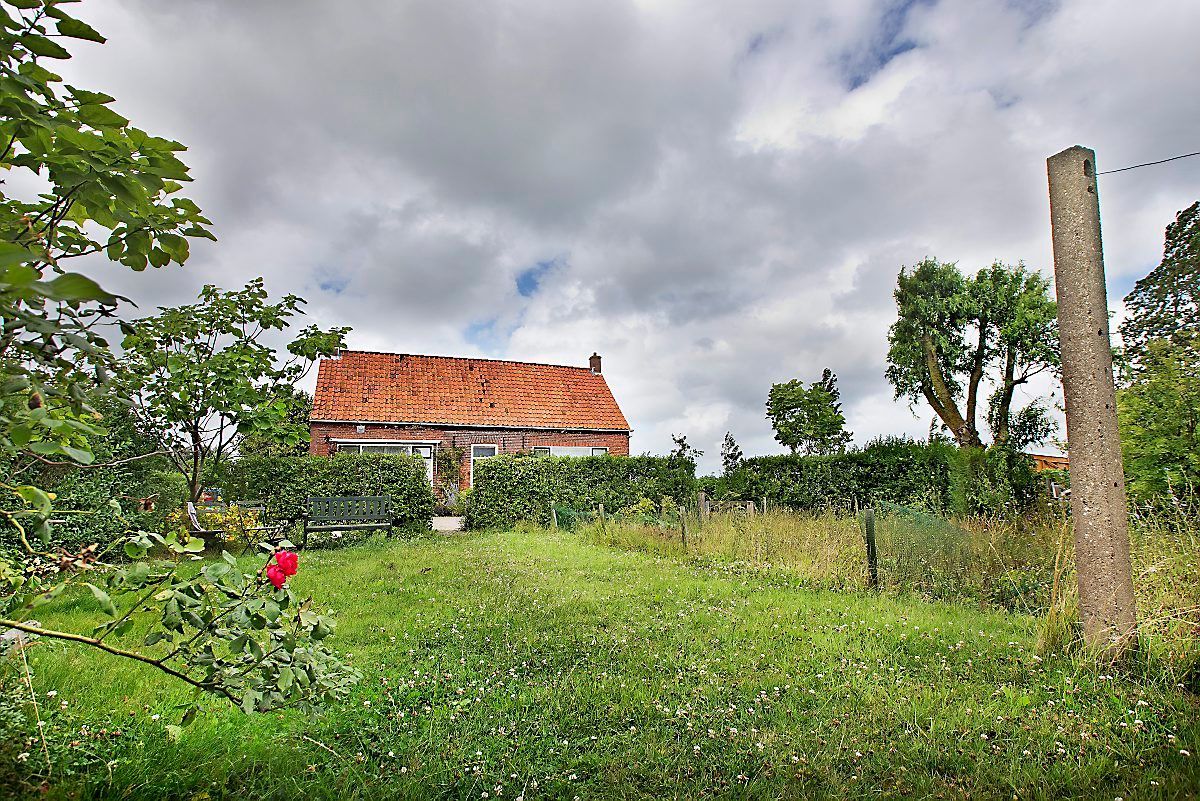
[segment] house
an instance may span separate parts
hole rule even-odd
[[[451,447],[461,448],[460,488],[470,487],[476,462],[496,455],[523,452],[551,455],[629,455],[631,430],[601,372],[601,357],[593,353],[586,367],[494,360],[345,350],[336,357],[320,360],[310,424],[310,454],[329,455],[337,451],[409,453],[423,457],[430,480],[435,481],[435,451]]]

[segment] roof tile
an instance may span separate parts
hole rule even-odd
[[[363,422],[403,422],[522,427],[629,430],[629,426],[602,375],[592,373],[589,368],[495,360],[354,351],[345,351],[339,357],[320,361],[311,419]]]

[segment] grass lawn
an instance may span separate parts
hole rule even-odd
[[[217,703],[175,739],[167,732],[184,691],[152,670],[70,646],[42,642],[30,650],[36,691],[52,738],[77,744],[59,751],[50,797],[193,798],[770,798],[920,796],[953,797],[1191,797],[1200,790],[1200,701],[1161,679],[1105,675],[1069,659],[1038,660],[1035,619],[901,599],[798,589],[787,572],[741,572],[731,567],[707,567],[589,544],[569,533],[518,530],[383,542],[303,555],[294,587],[338,611],[338,646],[365,675],[349,704],[314,717],[291,713],[250,716]],[[84,629],[83,599],[38,615],[47,625]],[[110,760],[70,775],[71,749]],[[41,746],[33,746],[27,764],[38,770]]]

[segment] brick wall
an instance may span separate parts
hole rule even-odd
[[[355,424],[331,423],[315,423],[310,425],[310,454],[330,456],[336,446],[329,439],[369,439],[415,441],[439,441],[443,446],[463,448],[466,455],[460,467],[461,485],[465,489],[469,484],[470,464],[470,446],[474,444],[498,445],[498,454],[511,454],[530,450],[536,446],[575,446],[608,447],[610,455],[629,455],[629,434],[605,432],[560,432],[514,429],[500,429],[438,428],[415,426],[393,426],[367,423],[365,433],[357,433]]]

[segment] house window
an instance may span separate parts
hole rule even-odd
[[[339,442],[337,446],[338,451],[370,453],[414,455],[421,458],[425,465],[427,479],[432,485],[434,474],[434,445],[429,443],[379,442]]]
[[[494,445],[472,445],[471,450],[470,475],[470,484],[473,485],[474,468],[477,460],[489,458],[496,456],[498,452],[498,446]]]
[[[532,448],[533,455],[543,455],[571,457],[603,456],[608,454],[608,447],[579,446],[542,446]]]

